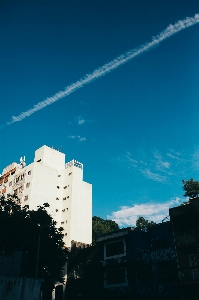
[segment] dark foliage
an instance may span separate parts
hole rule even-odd
[[[62,269],[67,259],[68,250],[64,246],[63,239],[62,228],[58,229],[55,227],[56,223],[47,212],[45,208],[49,206],[47,203],[38,207],[37,211],[29,210],[27,206],[22,207],[17,204],[18,200],[16,196],[7,195],[9,197],[0,196],[0,250],[2,255],[11,255],[15,251],[19,250],[23,251],[23,255],[21,273],[22,276],[33,277],[42,277],[47,281],[53,282],[62,280]]]
[[[192,179],[185,181],[186,180],[182,180],[183,185],[183,189],[185,192],[184,196],[186,197],[187,196],[191,198],[198,197],[199,195],[199,182],[191,178]]]
[[[156,223],[152,221],[151,222],[147,220],[143,217],[139,217],[136,222],[136,229],[144,231],[147,231],[149,228],[154,226],[155,224],[156,226]]]
[[[99,217],[95,216],[92,219],[92,244],[95,245],[96,243],[97,238],[102,234],[108,233],[119,229],[119,228],[118,224],[114,221],[110,220],[105,220]]]

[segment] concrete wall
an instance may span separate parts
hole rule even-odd
[[[26,278],[18,277],[2,277],[1,275],[0,280],[0,299],[3,300],[39,300],[41,299],[40,294],[41,280],[39,279]]]

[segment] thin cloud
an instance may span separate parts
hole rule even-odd
[[[172,148],[166,155],[171,158],[178,161],[184,161],[184,158],[183,158],[181,153],[179,152],[174,151]]]
[[[154,173],[151,171],[149,170],[151,169],[142,169],[141,172],[145,177],[154,181],[160,182],[163,183],[167,183],[169,179],[168,178],[167,176],[159,175],[161,174]]]
[[[116,222],[120,227],[135,226],[136,224],[136,220],[141,216],[150,221],[155,221],[153,222],[159,223],[167,216],[169,215],[169,208],[181,205],[183,202],[185,200],[178,197],[175,198],[162,203],[153,203],[135,204],[132,206],[123,206],[117,211],[112,212],[111,215],[108,215],[107,218],[112,220]]]
[[[163,159],[162,155],[159,154],[159,152],[155,152],[154,155],[154,156],[156,160],[156,169],[159,170],[169,169],[171,165],[170,162],[167,161]]]
[[[77,116],[75,119],[78,125],[82,125],[86,123],[90,123],[90,121],[81,116]]]
[[[197,147],[194,152],[193,157],[193,166],[195,170],[199,170],[199,147]]]
[[[131,50],[119,56],[113,60],[99,68],[94,70],[92,73],[86,75],[74,83],[71,84],[62,91],[57,92],[56,94],[37,104],[32,108],[26,111],[21,113],[17,116],[12,117],[11,121],[7,122],[6,125],[9,125],[21,121],[25,118],[30,116],[40,110],[67,96],[95,80],[109,73],[134,58],[152,49],[157,46],[163,41],[169,38],[175,34],[189,27],[198,23],[199,21],[199,14],[195,14],[195,16],[178,21],[174,25],[170,25],[164,30],[159,34],[153,37],[152,36],[152,41],[142,45],[137,48]],[[1,129],[3,125],[2,124]]]
[[[85,142],[87,139],[84,137],[79,136],[78,134],[78,136],[72,135],[71,135],[67,137],[69,138],[67,139],[75,139],[79,141],[80,142]]]

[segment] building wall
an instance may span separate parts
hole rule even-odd
[[[25,300],[29,299],[40,300],[41,298],[40,294],[41,284],[41,279],[36,279],[20,277],[9,277],[1,276],[0,279],[0,299],[5,300],[11,300],[15,299],[16,300]]]
[[[47,202],[50,206],[47,210],[49,213],[57,223],[57,227],[64,227],[64,240],[67,247],[71,247],[71,241],[73,240],[87,244],[91,244],[92,240],[92,185],[83,181],[83,165],[75,160],[65,164],[65,154],[62,153],[46,146],[43,146],[35,151],[35,155],[34,162],[27,166],[23,167],[19,164],[13,163],[4,169],[0,181],[0,194],[11,194],[16,193],[18,196],[22,206],[29,205],[29,208],[35,210],[41,205]]]

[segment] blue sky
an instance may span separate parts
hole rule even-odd
[[[122,226],[132,226],[139,215],[158,222],[167,215],[169,207],[179,205],[183,200],[182,179],[186,180],[192,178],[199,180],[199,130],[198,119],[199,103],[198,99],[199,93],[199,23],[177,33],[146,52],[136,57],[104,76],[88,84],[56,102],[17,122],[7,125],[12,119],[50,97],[124,53],[147,43],[170,25],[199,13],[198,1],[142,0],[120,0],[30,1],[11,1],[7,0],[0,3],[0,35],[1,39],[0,58],[0,98],[1,120],[1,127],[0,170],[14,161],[18,162],[20,157],[25,155],[28,164],[33,161],[35,150],[43,145],[62,147],[61,151],[66,153],[67,160],[76,159],[84,164],[84,180],[93,184],[93,215],[116,220]]]

